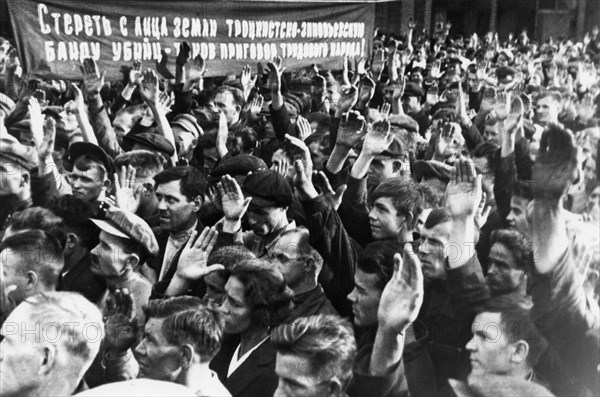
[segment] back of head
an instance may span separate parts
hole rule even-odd
[[[37,229],[42,230],[55,237],[60,243],[62,247],[64,247],[66,238],[65,231],[65,226],[63,220],[48,209],[40,207],[30,207],[30,208],[14,213],[8,225],[12,234],[22,231]],[[9,237],[5,233],[4,238]]]
[[[382,290],[390,279],[393,273],[393,266],[394,260],[393,258],[396,253],[401,252],[401,248],[397,242],[387,240],[383,241],[376,241],[368,244],[360,256],[358,262],[358,269],[367,274],[377,274],[379,279],[378,286]]]
[[[157,174],[164,170],[164,165],[160,156],[156,153],[146,150],[132,150],[116,157],[114,161],[114,165],[117,172],[120,172],[121,168],[131,166],[136,169],[136,178],[139,179],[153,178]]]
[[[452,220],[450,212],[445,208],[436,208],[431,211],[425,222],[424,226],[426,229],[430,229],[440,224],[448,222]]]
[[[293,293],[286,283],[283,274],[279,271],[272,268],[269,263],[261,259],[250,259],[242,262],[234,266],[230,269],[230,277],[234,277],[239,280],[244,287],[245,291],[245,297],[251,308],[252,312],[251,316],[254,323],[260,326],[269,327],[275,326],[281,323],[288,317],[291,310],[291,300]]]
[[[422,192],[418,185],[412,181],[408,181],[402,178],[389,178],[380,183],[373,192],[370,200],[373,202],[380,198],[390,198],[399,215],[407,216],[408,226],[411,230],[415,227],[419,216],[423,210],[425,204]]]
[[[72,195],[67,195],[58,197],[51,205],[51,211],[63,220],[67,233],[75,233],[78,237],[82,246],[90,250],[98,244],[98,237],[99,233],[97,229],[90,220],[94,215],[94,209],[90,203]]]
[[[271,340],[279,354],[288,354],[307,359],[312,373],[316,376],[325,373],[327,379],[337,377],[344,388],[348,385],[353,373],[352,368],[357,350],[354,334],[351,326],[347,321],[339,317],[331,315],[314,315],[316,316],[301,317],[288,324],[283,324],[272,330],[271,335]]]

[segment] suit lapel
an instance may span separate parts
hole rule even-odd
[[[265,370],[276,361],[276,351],[268,339],[259,346],[225,381],[224,384],[234,397],[245,389],[259,377]]]

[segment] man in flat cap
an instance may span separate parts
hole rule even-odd
[[[31,176],[30,171],[36,167],[37,156],[34,149],[23,145],[16,140],[13,136],[3,131],[0,137],[0,199],[3,203],[0,207],[0,234],[4,231],[7,223],[14,212],[22,210],[32,206]]]
[[[295,229],[296,225],[294,220],[287,220],[287,209],[292,204],[293,192],[291,187],[284,177],[272,170],[268,170],[248,175],[244,180],[243,191],[235,179],[227,175],[222,178],[219,187],[225,219],[223,226],[223,233],[220,234],[223,244],[238,242],[242,243],[259,257],[265,256],[275,244],[283,232]],[[242,233],[242,219],[246,214],[251,230]]]
[[[112,165],[112,159],[99,146],[89,142],[75,142],[69,146],[69,158],[74,167],[69,177],[69,181],[74,196],[81,199],[89,202],[97,207],[104,198],[106,191],[111,188]]]
[[[406,84],[401,100],[404,112],[418,123],[419,127],[418,131],[421,136],[424,136],[425,132],[429,127],[431,123],[430,116],[422,109],[422,99],[424,95],[424,91],[420,84],[410,82]]]
[[[185,113],[177,115],[171,123],[171,127],[175,137],[175,141],[177,145],[177,152],[179,157],[187,159],[189,161],[192,159],[194,151],[198,143],[199,138],[204,135],[204,131],[199,125],[196,118],[190,114]]]

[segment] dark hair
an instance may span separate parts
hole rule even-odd
[[[53,213],[62,218],[67,232],[71,231],[77,235],[81,241],[82,245],[90,250],[98,244],[99,231],[90,220],[94,215],[94,209],[90,203],[72,195],[66,195],[56,198],[51,204],[50,209]]]
[[[206,181],[204,176],[200,171],[195,168],[187,166],[180,166],[169,168],[154,176],[155,184],[155,189],[157,189],[159,185],[179,180],[180,182],[180,192],[190,201],[194,200],[197,197],[203,197],[206,189]]]
[[[397,253],[402,252],[402,248],[398,243],[390,241],[375,241],[367,245],[358,260],[357,268],[363,272],[369,274],[376,274],[379,279],[377,283],[377,287],[382,290],[391,278],[393,273],[394,261],[394,255]]]
[[[518,196],[526,199],[530,201],[533,200],[533,196],[531,184],[529,181],[522,181],[518,180],[514,185],[513,196]]]
[[[314,315],[296,319],[292,323],[280,325],[271,332],[271,341],[279,353],[289,354],[307,359],[309,364],[310,372],[314,375],[319,375],[325,373],[330,373],[331,377],[337,376],[345,389],[353,375],[353,365],[357,350],[356,342],[353,330],[348,321],[337,316],[331,315]]]
[[[487,158],[488,162],[489,171],[492,172],[492,177],[494,174],[495,166],[494,155],[497,150],[500,147],[490,142],[482,142],[475,147],[471,153],[473,158]]]
[[[110,179],[107,169],[101,161],[95,157],[87,154],[84,154],[76,158],[72,166],[82,171],[88,171],[91,169],[97,169],[101,180],[104,181],[105,177]]]
[[[136,178],[143,178],[152,177],[161,172],[164,168],[161,158],[157,153],[146,150],[133,150],[128,152],[121,154],[114,159],[114,166],[118,174],[120,172],[122,167],[131,165],[136,171]]]
[[[63,249],[66,243],[65,224],[61,218],[48,209],[40,207],[32,207],[21,211],[14,213],[8,225],[12,230],[14,232],[36,229],[42,230],[55,237]]]
[[[503,244],[515,257],[520,270],[526,270],[534,265],[534,253],[533,244],[526,236],[515,230],[505,229],[495,229],[490,236],[490,245],[497,243]]]
[[[412,216],[408,227],[412,229],[417,225],[417,220],[424,207],[424,200],[422,192],[419,186],[415,182],[405,180],[402,178],[388,178],[379,184],[373,192],[370,202],[374,203],[378,198],[391,198],[393,205],[399,214]]]
[[[452,220],[450,212],[445,208],[436,208],[431,211],[426,220],[424,224],[424,228],[430,229],[440,224],[446,223]]]
[[[179,346],[189,343],[200,356],[203,363],[210,362],[220,349],[223,332],[223,324],[221,316],[217,309],[209,305],[204,304],[199,298],[190,296],[180,296],[165,299],[150,301],[143,309],[147,320],[151,318],[165,319],[161,329],[164,336],[168,343],[175,346]]]
[[[243,153],[249,153],[253,150],[256,150],[258,141],[258,136],[254,129],[250,127],[246,127],[239,128],[233,128],[233,137],[240,137],[242,144],[242,148]]]
[[[243,245],[239,244],[237,245],[229,245],[223,246],[211,252],[208,258],[207,265],[219,264],[223,265],[226,270],[245,260],[257,258],[255,254]]]
[[[27,230],[8,237],[0,243],[0,252],[8,249],[21,254],[18,271],[25,273],[29,271],[33,271],[37,274],[41,284],[50,289],[55,289],[58,282],[58,276],[64,265],[62,249],[59,241],[52,235],[42,230]]]
[[[230,277],[234,277],[240,281],[243,285],[245,290],[245,298],[251,309],[251,317],[253,322],[258,325],[265,327],[270,327],[279,325],[288,317],[291,310],[293,292],[288,288],[282,273],[274,268],[267,262],[261,259],[250,259],[242,262],[232,267],[229,271]]]
[[[540,356],[546,349],[548,344],[533,321],[530,316],[530,311],[532,306],[531,299],[518,293],[510,293],[495,296],[487,300],[475,308],[478,314],[485,312],[497,313],[501,313],[501,323],[502,331],[510,342],[514,343],[520,340],[524,340],[529,345],[529,352],[527,358],[527,363],[532,367],[536,364]]]

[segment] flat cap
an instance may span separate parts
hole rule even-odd
[[[69,147],[69,159],[72,164],[74,164],[78,158],[84,155],[87,155],[94,159],[102,164],[110,175],[112,175],[113,169],[113,162],[111,157],[99,146],[89,142],[73,142]]]
[[[161,135],[155,133],[149,132],[144,132],[135,134],[129,133],[124,136],[123,140],[126,145],[129,145],[129,149],[136,143],[146,146],[149,150],[159,152],[165,154],[170,157],[175,153],[175,149],[171,143],[166,138]]]
[[[0,137],[0,158],[5,158],[15,163],[29,171],[36,167],[37,156],[34,148],[22,144],[13,136],[3,132]]]
[[[418,84],[412,82],[408,82],[405,86],[404,92],[403,94],[407,96],[422,97],[424,96],[424,91],[422,87]]]
[[[262,207],[274,206],[279,207],[287,207],[292,203],[293,193],[291,187],[285,178],[274,171],[270,170],[251,174],[246,177],[244,182],[243,189],[245,195],[252,197],[251,205]]]
[[[99,227],[103,231],[111,235],[134,241],[144,248],[145,252],[154,257],[158,254],[159,250],[158,244],[153,232],[149,225],[142,219],[133,213],[128,211],[124,211],[113,206],[106,214],[106,220],[92,219],[90,220]]]
[[[247,154],[241,154],[236,156],[230,157],[223,160],[215,167],[212,170],[208,178],[209,182],[214,182],[220,180],[222,176],[226,175],[235,176],[245,176],[250,172],[254,173],[267,170],[268,168],[265,162],[261,158]]]
[[[195,135],[196,139],[204,135],[204,131],[199,125],[196,118],[190,114],[184,113],[175,117],[171,124],[179,126],[185,130],[190,132]]]

